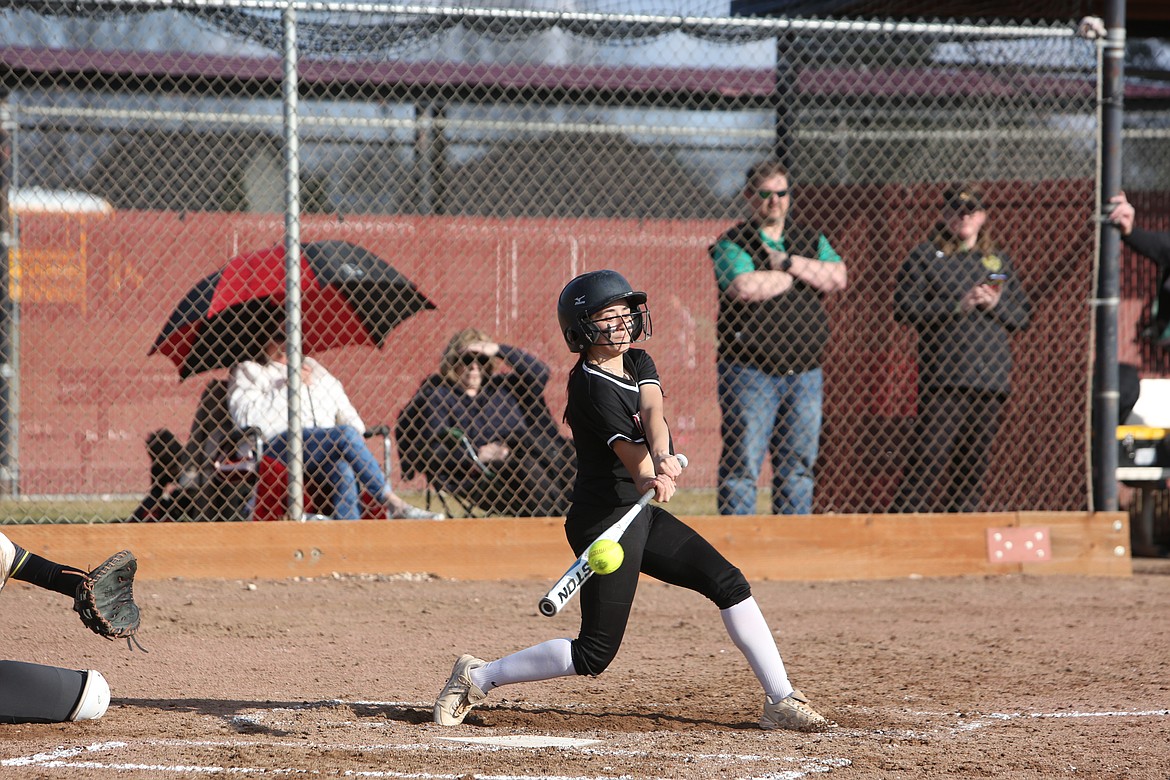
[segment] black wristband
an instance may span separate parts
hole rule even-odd
[[[785,254],[784,260],[780,264],[779,270],[783,272],[789,272],[792,267],[792,260],[790,254]]]

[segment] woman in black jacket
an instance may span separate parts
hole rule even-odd
[[[918,415],[903,475],[890,512],[974,512],[979,507],[991,447],[999,428],[1001,409],[1011,390],[1012,357],[1010,335],[1029,326],[1031,305],[1006,255],[999,251],[984,228],[988,216],[979,194],[967,187],[958,187],[945,193],[941,216],[931,239],[915,247],[898,272],[894,297],[895,320],[913,326],[918,333]]]
[[[569,505],[568,490],[573,471],[572,443],[561,434],[542,395],[549,379],[549,367],[533,355],[517,347],[497,343],[480,329],[468,328],[453,334],[440,360],[438,373],[427,378],[397,419],[396,434],[405,479],[421,472],[432,485],[491,515],[520,516],[560,516]]]

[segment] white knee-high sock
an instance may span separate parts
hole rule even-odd
[[[517,683],[553,679],[577,674],[571,658],[571,640],[562,638],[547,641],[512,654],[472,670],[469,674],[471,681],[485,693],[496,687]]]
[[[775,702],[790,695],[794,689],[789,680],[775,640],[754,597],[749,598],[720,612],[730,638],[746,658],[768,697]]]

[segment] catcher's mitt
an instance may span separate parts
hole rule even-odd
[[[140,610],[133,598],[133,583],[137,568],[137,558],[128,550],[124,550],[113,555],[87,575],[79,585],[75,596],[74,609],[80,616],[83,623],[95,633],[108,639],[127,639],[128,647],[131,641],[145,652],[135,637],[140,625]]]

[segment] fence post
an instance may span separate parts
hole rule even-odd
[[[794,163],[792,152],[795,117],[794,105],[796,85],[796,66],[792,57],[793,37],[788,30],[778,34],[776,39],[775,84],[775,155],[791,173],[794,179],[799,178],[794,172]]]
[[[12,295],[10,270],[14,261],[18,260],[18,242],[9,195],[14,179],[14,147],[11,134],[15,126],[6,90],[0,97],[0,248],[3,254],[3,266],[0,272],[0,495],[14,497],[19,492],[18,469],[19,375],[18,371],[19,317],[19,300]]]
[[[1118,457],[1115,435],[1119,411],[1118,342],[1118,313],[1120,294],[1120,232],[1119,227],[1102,217],[1100,255],[1094,311],[1095,315],[1095,355],[1093,413],[1094,468],[1093,505],[1097,511],[1117,511],[1119,503],[1119,491],[1116,476]],[[1101,165],[1099,185],[1102,215],[1109,213],[1108,200],[1121,190],[1121,154],[1124,87],[1125,0],[1108,0],[1106,4],[1106,35],[1103,45],[1101,71]]]
[[[288,510],[289,520],[304,521],[304,464],[303,429],[300,409],[302,353],[300,219],[298,96],[299,87],[295,0],[287,0],[282,14],[283,28],[283,91],[285,190],[285,237],[287,341],[288,357],[288,403],[289,425],[287,436]]]

